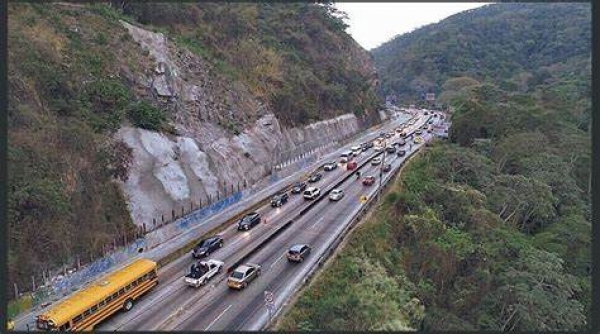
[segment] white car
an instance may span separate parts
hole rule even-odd
[[[312,200],[316,198],[320,195],[320,189],[316,187],[309,187],[304,191],[303,196],[305,199]]]
[[[193,264],[191,268],[190,273],[184,277],[185,282],[190,286],[197,288],[198,287],[206,284],[210,279],[216,275],[221,272],[224,265],[224,262],[212,259],[206,261],[201,261],[196,264]]]
[[[339,189],[333,189],[330,193],[329,197],[330,201],[339,201],[342,197],[343,199],[344,194],[343,190]]]
[[[373,165],[377,165],[381,164],[381,158],[379,157],[375,157],[377,158],[373,158],[371,161],[372,166]]]

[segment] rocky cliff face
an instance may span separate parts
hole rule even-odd
[[[141,94],[149,96],[171,109],[176,129],[179,135],[171,136],[128,126],[122,127],[115,137],[123,141],[132,149],[133,157],[128,180],[121,183],[135,224],[151,223],[156,218],[170,216],[173,208],[189,207],[191,202],[198,204],[225,192],[233,186],[235,190],[242,184],[251,184],[268,175],[278,160],[288,159],[314,147],[358,132],[361,127],[355,115],[347,114],[301,127],[284,128],[268,108],[252,97],[243,87],[227,87],[220,77],[200,58],[186,50],[178,48],[161,33],[156,33],[121,21],[142,50],[147,50],[155,61],[155,71],[148,76],[132,77]],[[233,135],[214,123],[236,122],[244,126],[239,134]]]
[[[9,285],[29,286],[32,275],[41,280],[39,268],[52,269],[81,258],[94,259],[110,249],[131,240],[138,227],[160,217],[171,218],[173,210],[206,205],[207,197],[226,197],[239,185],[250,186],[266,178],[277,163],[287,161],[305,152],[331,143],[381,121],[369,74],[373,72],[369,57],[325,12],[324,7],[310,4],[175,4],[135,4],[156,15],[143,21],[103,4],[54,3],[50,4],[18,3],[9,5],[8,38],[9,85],[8,134],[9,204]]]

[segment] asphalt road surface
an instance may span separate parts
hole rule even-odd
[[[246,261],[261,265],[262,275],[253,281],[245,290],[237,291],[227,288],[225,271],[212,279],[206,286],[195,288],[187,286],[183,280],[191,264],[197,261],[188,253],[159,270],[159,285],[137,301],[132,311],[118,313],[97,326],[96,330],[241,330],[262,328],[267,318],[264,296],[266,290],[275,294],[275,309],[279,309],[290,297],[319,255],[328,249],[362,205],[359,199],[362,195],[371,196],[379,185],[380,165],[373,167],[370,163],[361,169],[362,177],[372,175],[377,178],[373,186],[365,186],[353,176],[337,188],[344,190],[345,195],[340,201],[332,202],[325,198],[304,215],[297,218],[298,213],[310,203],[299,194],[291,194],[287,203],[278,208],[272,208],[269,204],[257,209],[264,221],[249,231],[237,231],[237,225],[233,224],[219,233],[224,239],[224,247],[212,253],[208,258],[224,261],[227,268],[267,237],[278,227],[295,217],[294,223],[286,230],[253,255]],[[338,163],[338,168],[329,172],[321,171],[323,178],[319,181],[307,185],[320,187],[322,194],[347,175],[346,164]],[[302,263],[288,263],[285,254],[290,246],[296,243],[307,243],[313,246],[312,254]],[[372,140],[382,132],[390,132],[400,124],[391,122],[380,130],[362,136],[361,141]],[[386,154],[385,163],[392,163],[392,170],[397,169],[406,158]],[[372,148],[355,158],[359,165],[376,153]],[[430,117],[419,114],[420,118],[410,129],[416,129],[426,123]],[[408,139],[403,149],[408,151],[411,146],[413,151],[424,144],[415,144]],[[387,143],[396,141],[400,138],[394,135]],[[425,133],[421,136],[426,140],[432,135]],[[384,178],[390,173],[384,173]]]
[[[97,330],[238,330],[259,329],[267,313],[264,298],[264,291],[272,291],[278,300],[290,298],[294,288],[311,265],[311,259],[315,259],[330,246],[336,236],[340,234],[354,212],[360,208],[362,195],[371,196],[379,185],[380,165],[373,166],[369,163],[361,169],[362,177],[370,175],[377,177],[373,186],[365,186],[354,177],[350,178],[339,187],[346,194],[340,201],[334,202],[324,199],[304,215],[295,220],[290,227],[249,258],[247,262],[261,264],[262,274],[241,291],[227,288],[225,271],[212,279],[206,286],[195,288],[186,285],[182,278],[195,260],[189,253],[159,271],[159,285],[136,303],[134,309],[127,313],[121,312],[99,325]],[[281,207],[273,208],[267,205],[257,210],[263,218],[263,222],[248,231],[238,231],[235,223],[219,234],[224,238],[224,247],[207,257],[223,261],[227,267],[239,259],[248,251],[263,240],[278,227],[297,215],[309,202],[299,194],[290,194],[289,201]],[[347,175],[346,164],[339,163],[335,171],[323,172],[322,180],[308,185],[320,187],[322,193]],[[313,246],[312,254],[303,263],[288,263],[285,254],[289,247],[296,243],[307,243]],[[388,154],[384,163],[391,163],[394,171],[407,157],[399,157],[395,154]],[[376,153],[372,148],[357,157],[358,165]],[[415,129],[423,125],[430,116],[423,116],[410,128]],[[402,149],[409,150],[410,144],[413,151],[422,145],[408,141]],[[398,141],[397,135],[387,141]],[[426,139],[429,135],[425,133],[422,137]]]

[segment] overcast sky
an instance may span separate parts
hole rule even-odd
[[[351,26],[346,30],[360,45],[369,50],[391,39],[397,35],[409,32],[419,27],[429,24],[438,22],[456,13],[488,4],[489,3],[460,3],[455,3],[336,3],[337,8],[347,13],[350,19],[345,22]]]

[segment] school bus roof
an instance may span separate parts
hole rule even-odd
[[[43,317],[59,325],[77,316],[128,284],[157,267],[157,263],[153,261],[145,259],[138,259],[120,270],[111,273],[92,283],[56,305],[43,314]]]

